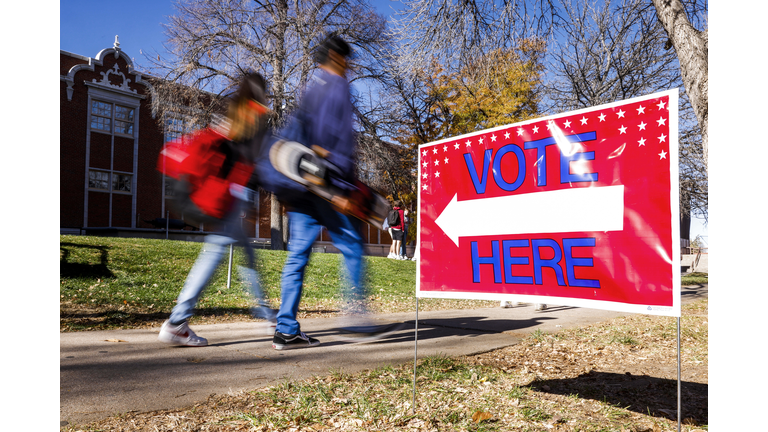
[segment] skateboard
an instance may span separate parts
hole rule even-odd
[[[329,202],[334,208],[343,213],[352,216],[377,227],[381,227],[390,207],[386,199],[370,187],[357,179],[351,182],[341,178],[327,159],[329,152],[318,146],[308,147],[294,141],[279,140],[269,149],[269,160],[273,167],[279,172],[291,180],[304,186],[307,190]]]

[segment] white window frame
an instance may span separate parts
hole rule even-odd
[[[146,97],[117,89],[107,88],[96,82],[90,83],[86,81],[85,84],[88,89],[88,109],[86,137],[86,158],[84,214],[84,226],[88,228],[88,192],[94,192],[105,193],[109,194],[109,208],[108,225],[112,227],[112,195],[128,195],[132,197],[131,204],[131,227],[136,228],[136,213],[137,201],[136,188],[137,184],[140,101]],[[110,168],[96,167],[90,166],[90,141],[92,132],[111,136],[110,153]],[[133,139],[133,172],[118,171],[114,169],[114,139],[115,136]],[[93,117],[105,117],[93,112],[94,102],[110,104],[111,108],[110,123],[110,130],[105,130],[98,128],[92,128]],[[130,134],[116,132],[116,105],[132,111],[132,129]],[[109,172],[108,190],[90,188],[89,177],[91,171]],[[130,176],[130,191],[121,191],[114,188],[115,175],[121,175]]]

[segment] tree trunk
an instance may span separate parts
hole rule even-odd
[[[286,242],[284,242],[284,226],[282,206],[274,194],[270,194],[270,199],[271,211],[270,215],[271,249],[274,250],[286,250]]]
[[[283,118],[283,106],[285,102],[285,87],[284,60],[286,56],[286,33],[288,26],[288,5],[287,0],[279,0],[275,2],[276,14],[276,21],[274,37],[274,55],[272,59],[273,74],[272,79],[272,93],[273,99],[272,108],[277,115],[277,118]],[[287,234],[284,228],[285,224],[283,220],[283,210],[282,206],[275,195],[271,193],[271,214],[270,218],[271,236],[271,242],[272,250],[287,250],[287,244],[285,240]]]
[[[684,7],[680,0],[652,0],[657,12],[657,15],[677,53],[683,81],[701,129],[704,161],[707,165],[708,157],[708,30],[702,31],[694,29],[686,15]]]

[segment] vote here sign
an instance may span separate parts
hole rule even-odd
[[[417,269],[417,297],[506,300],[592,308],[680,317],[680,275],[678,177],[678,91],[672,90],[651,95],[486,130],[423,145],[419,149],[419,263]]]

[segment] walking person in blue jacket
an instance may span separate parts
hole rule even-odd
[[[357,312],[363,316],[367,315],[363,282],[363,241],[360,231],[360,221],[337,211],[328,202],[309,192],[305,192],[299,199],[290,200],[288,212],[290,233],[287,258],[283,271],[281,285],[281,304],[277,317],[276,330],[273,339],[273,348],[279,350],[318,346],[319,341],[301,331],[297,316],[302,294],[304,276],[314,242],[323,226],[327,228],[333,243],[343,255],[349,279],[352,303],[358,307]],[[314,81],[306,90],[294,119],[285,135],[301,137],[305,145],[317,145],[330,152],[328,159],[342,176],[350,180],[354,179],[354,157],[356,145],[352,124],[353,114],[349,84],[345,77],[348,67],[347,59],[351,54],[351,47],[339,36],[329,36],[316,51],[315,58],[319,65]],[[300,134],[290,128],[301,128]]]

